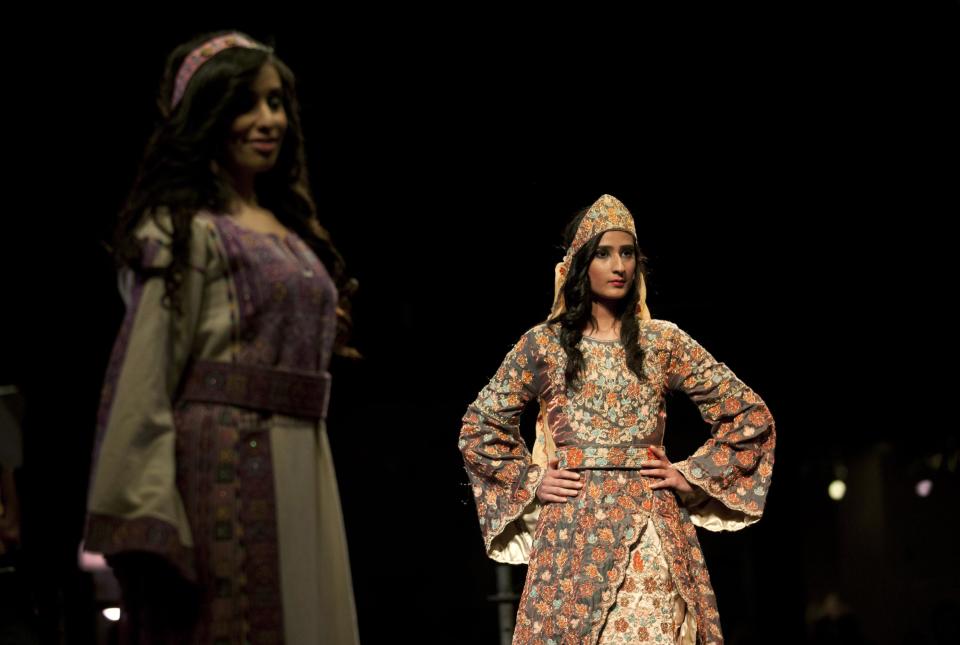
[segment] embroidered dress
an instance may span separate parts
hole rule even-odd
[[[200,213],[192,221],[189,260],[180,289],[181,313],[163,307],[164,279],[123,276],[127,313],[112,353],[103,389],[98,425],[97,457],[88,506],[87,549],[111,555],[146,551],[164,558],[184,580],[199,583],[198,618],[179,632],[166,635],[180,643],[354,643],[358,641],[345,537],[334,469],[324,423],[327,375],[335,331],[336,288],[323,265],[304,242],[292,233],[284,237],[247,230],[228,217]],[[170,261],[170,235],[150,220],[140,228],[146,266],[163,267]],[[157,635],[143,634],[146,643]]]
[[[523,336],[465,414],[459,442],[473,490],[488,556],[503,563],[530,563],[519,607],[513,643],[722,643],[715,598],[694,526],[715,530],[736,530],[760,519],[772,473],[775,436],[773,419],[763,400],[677,326],[663,320],[640,320],[640,341],[644,356],[642,380],[627,367],[621,341],[581,340],[585,369],[580,388],[567,388],[564,377],[565,354],[557,338],[556,326],[538,325]],[[669,489],[650,490],[653,479],[638,474],[649,445],[662,445],[666,421],[664,397],[669,390],[684,392],[697,406],[713,435],[690,458],[673,464],[696,489],[682,501]],[[583,490],[566,503],[541,505],[535,495],[549,459],[556,456],[560,468],[580,471]],[[523,406],[536,399],[541,404],[537,438],[531,453],[517,431]]]

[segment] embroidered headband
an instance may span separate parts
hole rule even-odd
[[[270,52],[272,49],[241,34],[235,32],[213,38],[197,47],[186,56],[181,64],[175,79],[173,95],[171,101],[171,109],[175,108],[182,99],[190,80],[199,68],[217,54],[227,49],[238,47],[252,49],[258,49]]]

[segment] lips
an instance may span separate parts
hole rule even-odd
[[[612,280],[608,283],[616,287],[622,287],[626,284],[624,280]]]
[[[256,150],[263,153],[271,153],[275,151],[278,145],[278,140],[268,140],[265,139],[261,140],[251,140],[247,142]]]

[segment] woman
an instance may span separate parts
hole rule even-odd
[[[675,324],[651,319],[645,303],[644,273],[632,216],[618,199],[605,194],[570,224],[564,261],[558,265],[554,306],[549,320],[525,333],[465,415],[459,443],[471,481],[488,556],[503,563],[530,563],[514,632],[514,643],[722,643],[716,603],[693,525],[715,530],[735,530],[759,520],[771,478],[775,437],[773,419],[762,400]],[[664,396],[671,390],[683,391],[696,403],[713,436],[687,460],[671,464],[662,448],[665,426]],[[517,432],[522,407],[536,398],[540,404],[536,441],[531,455]]]
[[[88,506],[86,549],[103,552],[120,580],[124,596],[123,631],[128,641],[210,643],[354,643],[358,641],[346,545],[334,471],[324,424],[330,381],[327,369],[332,352],[353,353],[345,344],[350,296],[355,287],[326,231],[318,223],[306,176],[301,129],[292,73],[266,46],[238,32],[202,36],[175,49],[169,57],[159,100],[161,119],[147,147],[140,172],[120,219],[114,242],[127,312],[108,366],[98,422],[97,454]]]

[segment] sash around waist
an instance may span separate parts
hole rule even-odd
[[[648,451],[650,445],[662,448],[659,444],[641,444],[628,446],[565,446],[556,448],[556,456],[558,460],[558,468],[572,470],[595,469],[641,469],[643,462],[658,459],[653,453]]]
[[[225,404],[299,417],[322,419],[326,417],[328,405],[331,380],[330,374],[326,372],[311,372],[288,370],[263,366],[206,360],[197,360],[188,368],[180,396],[181,400]]]

